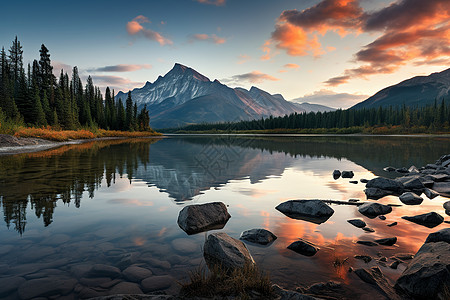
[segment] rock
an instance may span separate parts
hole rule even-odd
[[[439,168],[439,166],[435,164],[427,164],[425,167],[425,169],[431,169],[435,170]]]
[[[388,266],[393,269],[397,269],[397,268],[400,263],[400,261],[395,261],[393,262]]]
[[[419,173],[419,170],[416,166],[412,165],[408,170],[409,173]]]
[[[318,300],[317,298],[307,295],[302,294],[298,292],[284,289],[279,286],[273,283],[272,288],[274,292],[278,297],[275,299],[284,300]]]
[[[367,227],[366,226],[366,222],[364,220],[357,218],[359,219],[351,219],[346,221],[356,227],[361,228]]]
[[[423,185],[428,188],[432,188],[434,184],[434,181],[428,180],[427,180],[422,177],[421,179],[420,179]]]
[[[291,218],[303,220],[315,223],[320,224],[326,221],[333,215],[334,211],[332,208],[320,200],[289,200],[278,205],[276,208],[278,210],[287,216]]]
[[[448,155],[444,155],[439,158],[435,163],[437,165],[443,166],[445,167],[449,165],[450,165],[450,154],[446,154]]]
[[[392,172],[396,170],[396,168],[389,166],[382,169],[387,172]]]
[[[392,222],[392,223],[386,225],[389,227],[395,226],[399,223],[396,222]]]
[[[394,288],[400,289],[411,297],[417,299],[438,299],[438,293],[448,287],[448,283],[450,282],[450,244],[446,242],[430,242],[423,245],[416,254],[414,258],[409,264],[402,274],[398,279]]]
[[[293,251],[306,256],[314,256],[317,252],[319,249],[312,244],[308,242],[303,240],[298,240],[300,241],[296,241],[290,244],[287,248]]]
[[[272,242],[278,238],[271,232],[265,229],[250,229],[252,230],[248,230],[241,233],[240,239],[246,241],[263,245],[266,245]]]
[[[141,283],[142,288],[145,293],[156,291],[164,290],[170,287],[174,281],[174,278],[168,275],[164,275],[160,276],[154,276],[144,279]]]
[[[400,201],[405,204],[408,205],[419,205],[423,202],[423,198],[419,196],[412,192],[406,192],[399,196]]]
[[[396,293],[391,284],[378,267],[373,267],[370,269],[356,269],[354,272],[359,278],[365,282],[376,286],[386,295],[388,299],[394,300],[401,299]]]
[[[334,281],[330,281],[326,282],[321,282],[313,284],[304,290],[303,293],[316,295],[322,299],[346,299],[348,294],[347,289],[342,283]]]
[[[409,173],[408,169],[407,169],[404,167],[400,168],[397,168],[395,171],[399,173]]]
[[[363,183],[368,183],[369,180],[367,179],[362,178],[361,180],[360,178],[360,182]]]
[[[362,214],[370,218],[374,218],[379,215],[382,215],[390,213],[393,209],[389,206],[377,203],[366,203],[360,206],[359,205],[358,211]]]
[[[381,198],[391,194],[390,192],[376,188],[366,188],[364,191],[368,200],[369,199],[377,200]]]
[[[425,188],[424,191],[425,195],[430,199],[434,199],[435,197],[439,196],[439,193],[435,191],[434,190],[429,188]]]
[[[384,257],[384,256],[380,258],[379,261],[382,262],[387,262],[387,257]]]
[[[370,232],[375,232],[375,230],[369,227],[365,227],[361,229],[365,230],[363,231]]]
[[[395,259],[402,260],[402,261],[409,260],[413,259],[415,255],[411,253],[397,253],[394,257]]]
[[[334,170],[332,175],[335,180],[339,178],[341,176],[341,172],[338,170]]]
[[[402,183],[405,189],[410,190],[421,190],[425,188],[424,184],[422,182],[419,178],[419,176],[414,176],[412,177],[407,177],[407,180],[403,182]]]
[[[450,210],[450,201],[448,201],[444,203],[443,206],[447,213],[448,210],[449,212]]]
[[[391,246],[395,244],[397,241],[397,237],[390,237],[392,238],[387,238],[379,239],[375,240],[375,242],[381,245]]]
[[[104,296],[106,295],[106,291],[97,291],[93,289],[85,287],[80,290],[78,297],[80,299],[89,299],[91,298]]]
[[[16,290],[21,285],[26,281],[23,277],[6,277],[4,278],[0,278],[0,297],[5,296],[6,296]]]
[[[358,202],[361,200],[357,199],[349,199],[348,202],[352,202],[353,203]]]
[[[441,224],[444,220],[444,218],[440,215],[435,212],[429,212],[431,213],[420,214],[422,215],[411,216],[407,216],[401,217],[404,219],[426,227],[431,228],[435,227]]]
[[[382,190],[389,191],[400,194],[402,193],[404,188],[402,184],[395,180],[390,179],[381,177],[377,177],[369,181],[366,185],[367,188],[377,188]]]
[[[138,284],[129,282],[121,282],[116,285],[110,290],[109,294],[113,295],[122,294],[143,294],[143,293]]]
[[[74,288],[77,282],[75,279],[65,279],[54,277],[49,277],[45,278],[30,280],[25,282],[19,287],[18,292],[19,296],[22,300],[31,299],[39,297],[46,297],[56,295],[65,295],[71,292]]]
[[[358,239],[357,243],[360,244],[367,246],[378,246],[378,244],[371,241],[359,240]]]
[[[450,182],[435,182],[432,188],[441,195],[449,197],[450,195]]]
[[[131,266],[127,268],[123,271],[123,273],[124,277],[129,281],[136,282],[140,282],[144,279],[149,277],[152,276],[152,271],[138,266]]]
[[[246,264],[254,264],[254,261],[244,243],[238,240],[231,237],[225,233],[220,232],[210,234],[206,240],[204,246],[204,257],[208,264],[219,264],[226,268],[232,269],[238,267],[242,267]]]
[[[195,253],[199,251],[200,249],[200,245],[195,242],[194,240],[187,238],[178,238],[176,239],[175,239],[171,242],[172,246],[176,251],[184,253]]]
[[[108,265],[98,264],[94,264],[90,271],[88,275],[91,277],[105,277],[116,278],[121,276],[120,268],[119,270],[118,268]]]
[[[368,262],[372,261],[372,257],[365,255],[355,255],[354,258],[357,259],[363,260],[366,263],[370,263]]]
[[[356,184],[358,184],[358,181],[349,181],[349,183]]]
[[[433,233],[431,233],[429,234],[425,242],[425,243],[438,242],[445,242],[450,243],[450,228],[445,228]]]
[[[381,220],[386,220],[386,217],[384,215],[380,215],[377,217]]]
[[[431,175],[427,175],[423,178],[434,181],[435,182],[440,182],[445,181],[449,179],[450,179],[450,176],[447,174],[429,174]]]
[[[215,202],[211,203],[196,205],[190,205],[183,208],[180,212],[178,218],[178,224],[180,228],[184,230],[188,234],[193,234],[205,231],[212,229],[219,229],[223,228],[231,216],[230,216],[224,203],[220,202]]]
[[[353,171],[342,171],[342,173],[341,177],[344,178],[353,178],[354,176],[354,175]]]

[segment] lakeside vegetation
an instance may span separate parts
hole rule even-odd
[[[121,98],[116,102],[113,91],[107,86],[104,98],[99,87],[94,85],[92,77],[88,76],[86,84],[84,87],[77,68],[73,67],[71,79],[62,69],[58,80],[54,74],[49,51],[43,43],[41,47],[39,60],[34,60],[32,64],[28,64],[26,73],[23,62],[23,50],[20,42],[16,37],[7,53],[3,46],[0,55],[0,133],[47,138],[54,140],[65,140],[73,138],[87,138],[107,136],[135,136],[152,135],[156,133],[149,127],[149,112],[145,107],[138,112],[137,105],[132,101],[130,92],[124,103]]]
[[[281,117],[271,117],[248,121],[230,122],[207,124],[194,124],[179,128],[166,129],[162,132],[173,133],[207,133],[212,134],[231,133],[254,134],[356,134],[439,134],[450,132],[450,107],[443,98],[439,105],[437,100],[433,105],[418,107],[408,107],[404,105],[400,107],[382,107],[357,110],[353,109],[339,110],[328,112],[295,113]]]

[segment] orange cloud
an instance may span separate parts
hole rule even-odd
[[[140,15],[136,17],[131,21],[126,24],[126,29],[129,35],[134,36],[140,35],[150,40],[157,41],[160,45],[164,46],[165,45],[170,45],[174,43],[170,40],[171,39],[166,38],[161,34],[157,32],[150,29],[145,28],[141,25],[144,23],[150,23],[150,22],[147,17],[143,16],[144,15]]]
[[[226,1],[227,0],[194,0],[196,1],[203,4],[208,4],[212,5],[221,6],[225,5]]]
[[[290,63],[286,64],[283,66],[286,68],[295,69],[300,67],[298,64]]]
[[[247,81],[253,83],[260,83],[264,81],[276,81],[280,80],[280,79],[267,74],[263,73],[259,71],[251,71],[253,72],[243,74],[235,75],[230,78],[231,79],[224,79],[220,81],[227,82],[234,82],[238,83],[242,81]]]
[[[133,64],[117,64],[119,65],[115,65],[100,67],[98,68],[88,69],[89,72],[131,72],[143,69],[148,69],[152,68],[152,66],[148,64],[143,64],[139,65]]]
[[[191,36],[189,41],[191,42],[198,41],[205,41],[210,42],[216,44],[223,44],[227,41],[226,40],[225,38],[218,37],[218,36],[214,34],[210,35],[206,34],[195,34]]]

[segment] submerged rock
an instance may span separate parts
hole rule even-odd
[[[366,183],[370,180],[366,179],[363,178],[359,180],[361,181],[359,182],[364,183]]]
[[[412,192],[406,192],[399,196],[400,201],[405,204],[408,205],[419,205],[423,202],[423,198]]]
[[[278,238],[271,232],[265,229],[250,229],[252,230],[248,230],[241,233],[240,239],[246,241],[263,245],[266,245],[272,242]]]
[[[431,228],[435,227],[441,224],[444,220],[444,218],[440,215],[435,212],[429,212],[431,213],[420,214],[422,215],[410,216],[403,216],[402,218],[404,219],[426,227]]]
[[[204,256],[207,263],[211,265],[216,264],[222,265],[223,267],[231,269],[238,267],[243,267],[246,263],[254,264],[254,261],[244,243],[238,240],[231,237],[225,233],[221,232],[210,234],[205,242],[204,247]]]
[[[375,242],[381,245],[391,246],[395,244],[397,241],[397,237],[390,237],[392,238],[387,238],[379,239],[375,240]]]
[[[314,199],[315,200],[291,200],[281,203],[275,208],[290,218],[303,220],[319,224],[323,223],[329,219],[333,215],[334,211],[331,207],[324,203],[323,201]]]
[[[360,219],[351,219],[346,221],[356,227],[361,228],[367,227],[366,226],[366,222],[364,220]]]
[[[75,279],[68,279],[53,277],[44,278],[31,280],[25,282],[19,287],[18,292],[20,299],[31,299],[39,297],[45,297],[69,294],[74,288],[77,282]]]
[[[372,257],[367,255],[355,255],[354,258],[357,259],[363,260],[366,263],[370,263],[368,262],[372,261]]]
[[[374,218],[380,215],[388,214],[388,213],[392,212],[392,208],[389,206],[377,203],[366,203],[360,206],[359,205],[358,211],[362,214],[370,218]]]
[[[433,189],[441,195],[448,197],[450,197],[450,182],[435,182],[432,187],[433,187]]]
[[[144,279],[149,277],[152,276],[152,271],[148,269],[137,266],[130,266],[123,271],[123,274],[127,280],[134,282],[140,282]]]
[[[205,231],[212,229],[219,229],[223,228],[231,216],[230,216],[224,203],[220,202],[212,202],[214,203],[209,203],[197,205],[190,205],[183,208],[180,212],[178,218],[178,224],[180,228],[184,230],[188,234],[193,234]]]
[[[319,249],[312,244],[306,241],[300,240],[298,241],[296,241],[290,244],[287,248],[296,252],[303,255],[308,256],[312,256],[316,254]]]
[[[441,241],[426,243],[421,247],[400,277],[398,279],[396,283],[395,288],[404,292],[409,296],[416,299],[438,299],[438,294],[444,291],[444,288],[448,288],[448,284],[450,281],[450,244],[446,242]]]
[[[366,227],[362,228],[362,229],[367,232],[372,232],[370,233],[375,232],[375,230],[369,227]]]

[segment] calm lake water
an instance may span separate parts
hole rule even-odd
[[[346,200],[353,198],[365,200],[364,184],[351,184],[348,179],[332,179],[333,169],[352,170],[355,175],[354,180],[401,176],[397,173],[386,173],[381,169],[390,165],[396,167],[423,166],[450,152],[450,139],[445,137],[419,137],[295,136],[289,137],[172,136],[160,139],[106,140],[66,146],[41,152],[0,157],[0,199],[3,222],[0,226],[0,299],[33,298],[41,292],[52,299],[75,299],[139,289],[146,293],[158,287],[168,293],[176,293],[179,289],[178,281],[187,281],[189,271],[205,265],[202,250],[206,234],[188,235],[177,226],[178,213],[186,205],[220,201],[226,204],[232,217],[221,231],[237,239],[242,231],[254,228],[266,228],[279,237],[274,243],[266,247],[247,245],[258,266],[270,274],[272,281],[288,288],[331,280],[345,283],[353,292],[355,298],[365,298],[373,294],[374,289],[346,270],[351,266],[355,268],[378,265],[389,279],[395,280],[405,268],[404,263],[396,270],[381,265],[374,260],[368,264],[353,258],[354,255],[384,256],[388,258],[397,253],[416,253],[429,233],[450,226],[445,223],[431,229],[405,221],[400,217],[434,211],[446,217],[442,204],[449,199],[441,197],[430,200],[425,197],[422,206],[396,206],[385,220],[367,218],[358,213],[356,206],[331,205],[335,212],[328,221],[320,225],[290,218],[274,209],[279,203],[292,199],[323,199]],[[113,280],[113,272],[105,266],[114,266],[122,271],[132,264],[152,271],[155,280],[150,284],[122,284],[129,280],[124,274]],[[299,237],[320,246],[319,252],[314,257],[306,257],[285,248]],[[394,236],[398,237],[397,245],[372,247],[356,244],[356,240],[371,240]],[[368,233],[347,223],[350,218],[363,218],[375,232]],[[389,196],[377,201],[384,204],[401,204],[397,197]],[[343,267],[333,267],[333,261],[347,258]],[[396,221],[398,226],[385,226]]]

